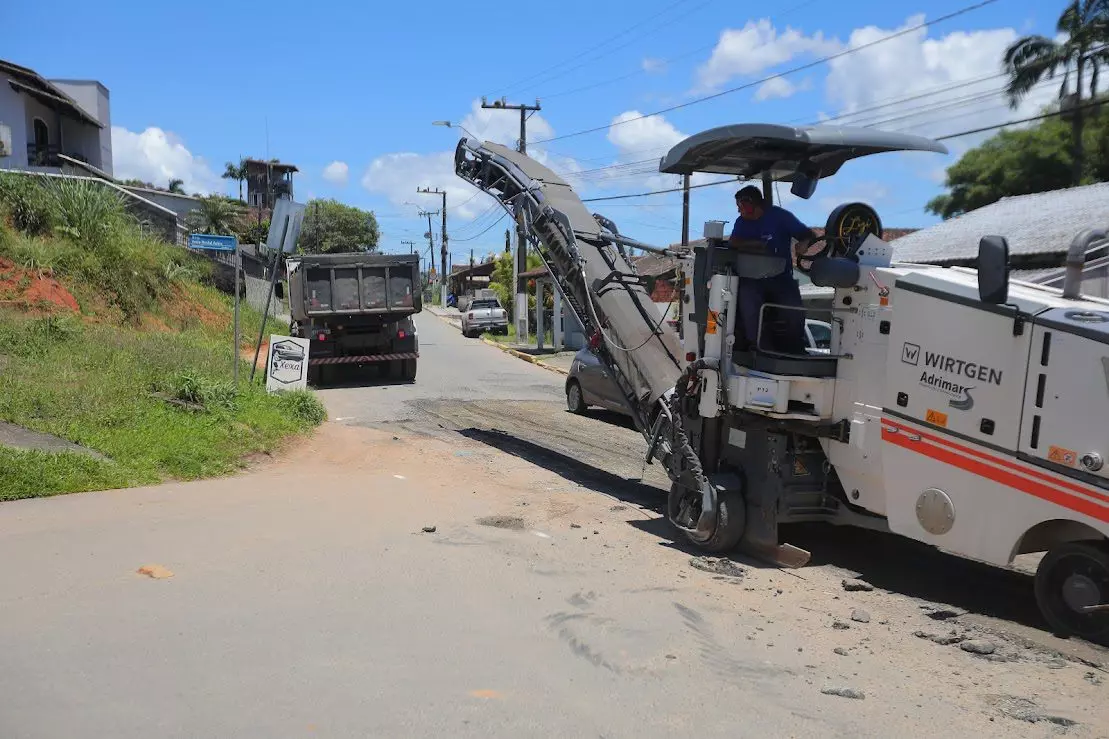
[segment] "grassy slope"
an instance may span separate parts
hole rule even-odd
[[[0,221],[0,254],[24,267],[49,268],[78,299],[83,315],[61,314],[38,316],[0,308],[0,419],[65,438],[103,453],[108,461],[71,453],[49,454],[0,448],[0,500],[153,483],[167,479],[190,479],[232,472],[252,453],[272,450],[284,439],[307,430],[324,420],[323,407],[307,391],[269,396],[258,381],[249,386],[249,362],[241,362],[239,389],[232,387],[231,298],[199,282],[206,266],[177,248],[144,239],[123,244],[123,252],[145,253],[122,263],[134,265],[136,274],[121,277],[120,261],[98,262],[86,245],[59,238],[26,236]],[[257,311],[242,308],[242,349],[251,348],[261,320]],[[168,403],[158,395],[188,400],[205,408],[198,411]]]

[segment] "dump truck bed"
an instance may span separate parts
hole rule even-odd
[[[299,321],[330,316],[362,316],[379,318],[384,322],[395,321],[421,311],[422,301],[419,289],[419,263],[417,255],[388,255],[353,253],[320,255],[305,255],[288,261],[290,308],[293,318]]]

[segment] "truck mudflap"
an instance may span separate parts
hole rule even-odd
[[[357,355],[334,357],[329,357],[309,358],[309,366],[339,364],[380,362],[413,359],[418,359],[420,353],[416,352],[410,353],[397,353],[366,355]]]

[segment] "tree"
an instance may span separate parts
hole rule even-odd
[[[333,199],[308,201],[298,246],[303,253],[317,253],[370,252],[376,250],[380,236],[379,228],[374,213],[341,203]]]
[[[948,168],[945,185],[951,192],[936,197],[926,205],[926,210],[947,219],[992,203],[1004,197],[1061,189],[1072,185],[1073,146],[1068,124],[1056,116],[1043,120],[1033,128],[1003,131],[967,152],[955,164]],[[1093,181],[1109,181],[1109,113],[1099,108],[1089,116],[1084,127],[1084,149],[1087,153],[1086,178]]]
[[[178,178],[173,178],[169,180],[167,191],[173,193],[185,194],[185,191],[183,187],[184,181]]]
[[[1025,36],[1007,48],[1004,58],[1004,66],[1009,78],[1006,92],[1011,107],[1015,109],[1027,94],[1043,79],[1053,79],[1058,71],[1062,70],[1063,78],[1059,94],[1061,104],[1067,99],[1072,70],[1075,79],[1073,107],[1069,113],[1072,127],[1071,140],[1072,149],[1071,184],[1080,185],[1084,175],[1083,132],[1085,117],[1083,113],[1083,83],[1086,72],[1090,71],[1089,99],[1096,98],[1100,67],[1109,63],[1109,0],[1072,0],[1059,17],[1056,28],[1065,40],[1056,41],[1040,35]]]
[[[191,232],[213,234],[229,234],[237,232],[240,227],[239,223],[242,212],[232,201],[220,196],[209,196],[201,199],[199,208],[189,213],[186,219],[187,226]]]
[[[225,171],[220,178],[235,180],[238,182],[239,190],[239,200],[243,202],[243,183],[247,176],[247,169],[245,160],[241,159],[237,165],[231,162],[227,162],[225,166]]]

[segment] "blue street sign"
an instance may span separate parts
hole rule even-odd
[[[200,234],[189,234],[189,241],[188,245],[190,249],[224,251],[235,251],[237,247],[237,238],[233,235],[222,235]]]

